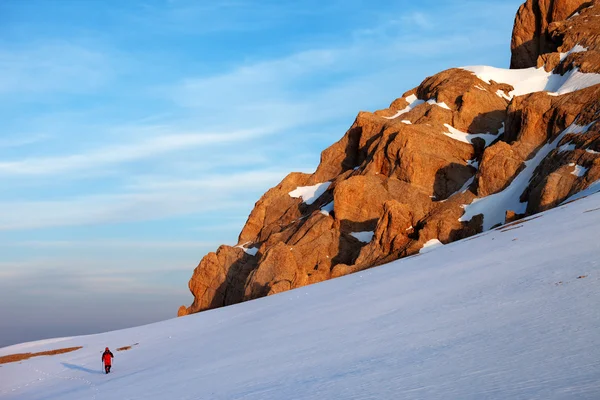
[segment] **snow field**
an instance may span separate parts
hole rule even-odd
[[[597,235],[600,224],[600,195],[593,195],[525,220],[373,269],[250,302],[136,328],[51,342],[37,342],[0,349],[0,355],[84,345],[83,349],[70,353],[0,366],[0,398],[8,400],[162,399],[445,399],[599,399],[600,389],[600,290],[600,262],[598,258]],[[112,374],[101,374],[100,356],[105,346],[116,347],[140,343],[127,352],[116,352]]]

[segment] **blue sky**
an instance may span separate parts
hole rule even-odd
[[[429,75],[454,66],[482,64],[508,67],[511,28],[520,0],[412,1],[236,1],[83,1],[9,0],[0,2],[0,186],[0,319],[10,327],[0,335],[0,344],[49,336],[78,334],[123,327],[172,317],[180,305],[191,301],[186,282],[202,256],[222,243],[233,244],[259,196],[292,171],[314,171],[321,151],[341,137],[359,111],[384,108]]]

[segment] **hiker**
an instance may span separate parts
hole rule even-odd
[[[107,346],[104,352],[102,355],[102,360],[104,365],[105,371],[106,374],[110,373],[112,358],[114,358],[114,356]]]

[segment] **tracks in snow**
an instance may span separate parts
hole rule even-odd
[[[32,372],[44,376],[37,379],[26,383],[16,387],[1,391],[0,395],[6,395],[4,394],[14,393],[20,390],[52,378],[65,380],[70,381],[79,381],[83,383],[87,386],[92,390],[92,395],[91,400],[97,400],[99,394],[99,390],[95,384],[91,381],[87,379],[81,377],[71,376],[59,376],[70,368],[64,368],[55,374],[50,374],[34,367],[31,367],[26,361],[21,365],[23,365]]]

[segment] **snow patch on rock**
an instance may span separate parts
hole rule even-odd
[[[551,72],[546,72],[544,68],[506,69],[487,66],[469,66],[461,68],[475,74],[478,78],[490,85],[492,80],[498,83],[505,83],[514,87],[514,90],[507,94],[507,99],[517,96],[523,95],[535,92],[545,91],[552,95],[560,95],[569,93],[589,87],[600,83],[600,74],[590,73],[581,73],[577,67],[563,75],[555,74]],[[503,97],[503,93],[496,93]]]
[[[303,202],[309,205],[313,204],[330,186],[331,182],[325,182],[310,186],[299,187],[288,193],[293,198],[302,198]]]
[[[509,101],[513,98],[512,97],[508,95],[507,95],[505,91],[499,89],[499,90],[496,91],[496,95]]]
[[[427,104],[439,106],[440,107],[449,110],[451,110],[450,107],[443,102],[437,102],[437,99],[431,99],[427,101]]]
[[[369,243],[372,239],[374,235],[374,231],[364,231],[360,232],[351,232],[350,235],[354,237],[360,241],[364,243]]]
[[[483,230],[486,231],[499,224],[503,224],[505,220],[506,211],[511,210],[518,214],[525,213],[527,206],[527,202],[521,203],[519,198],[529,184],[537,167],[550,152],[555,149],[564,136],[571,133],[585,133],[596,122],[593,122],[585,126],[578,125],[574,123],[567,128],[556,138],[542,147],[533,158],[525,161],[525,167],[521,173],[515,177],[508,187],[502,191],[482,198],[477,198],[470,204],[464,206],[465,212],[458,220],[462,222],[470,221],[474,216],[483,214]]]
[[[563,145],[558,148],[558,152],[561,153],[568,151],[572,151],[576,148],[575,144],[569,143]]]
[[[256,247],[249,248],[245,247],[249,244],[253,244],[249,242],[247,242],[241,245],[235,246],[236,248],[240,248],[247,254],[254,256],[257,254],[258,250],[258,248]]]
[[[321,208],[320,211],[323,214],[329,216],[330,214],[334,209],[334,202],[332,201]]]
[[[485,142],[485,147],[489,146],[492,142],[496,140],[499,136],[494,134],[489,133],[473,134],[463,132],[455,128],[448,124],[443,125],[449,130],[443,134],[450,137],[453,139],[466,143],[473,144],[473,140],[477,138],[483,139]]]
[[[430,240],[426,242],[420,250],[419,253],[421,254],[429,252],[435,249],[436,248],[443,246],[443,242],[442,244],[438,239],[430,239]]]
[[[417,96],[413,94],[405,98],[405,99],[409,104],[404,109],[400,110],[394,115],[390,117],[385,117],[383,118],[390,119],[394,119],[410,111],[417,106],[424,103],[425,101],[418,99]]]
[[[577,177],[581,177],[585,175],[588,170],[589,169],[574,163],[570,163],[569,166],[574,167],[574,169],[571,173],[571,174],[576,176]]]
[[[588,49],[578,44],[566,53],[560,53],[560,61],[562,62],[565,58],[571,54],[575,53],[584,52],[588,51]]]
[[[443,102],[439,102],[435,99],[431,99],[427,101],[422,100],[418,99],[416,95],[412,94],[404,99],[410,104],[403,109],[396,112],[393,116],[387,117],[382,117],[389,120],[397,118],[402,115],[410,111],[419,105],[426,103],[432,105],[436,105],[442,108],[450,110],[450,107]],[[410,121],[403,120],[401,122],[410,124]]]
[[[581,73],[578,68],[575,68],[563,75],[553,74],[550,78],[546,89],[550,95],[556,96],[573,92],[593,86],[600,83],[600,74],[592,73]]]

